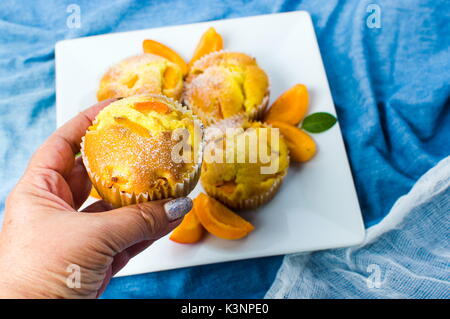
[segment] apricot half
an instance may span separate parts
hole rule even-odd
[[[157,55],[163,57],[179,66],[184,76],[187,74],[188,68],[186,63],[182,57],[176,52],[167,46],[159,42],[154,40],[147,39],[143,41],[143,50],[145,53],[149,53]]]
[[[268,123],[274,127],[278,128],[285,139],[289,150],[289,154],[291,159],[298,162],[304,162],[308,161],[315,155],[316,151],[316,145],[312,137],[302,130],[295,126],[288,124],[284,122],[276,121],[272,121]]]
[[[202,193],[197,197],[198,203],[195,212],[203,227],[210,233],[220,238],[233,240],[242,238],[248,235],[252,231],[254,230],[254,226],[219,202],[211,197],[203,193]]]
[[[193,64],[193,63],[205,55],[213,52],[223,50],[223,40],[220,34],[216,32],[216,30],[211,26],[207,31],[205,31],[200,40],[188,65],[189,69]]]
[[[284,122],[293,125],[297,125],[305,116],[308,110],[308,105],[309,99],[308,92],[306,86],[300,84],[296,84],[281,95],[280,95],[272,105],[264,117],[264,122],[279,121]]]

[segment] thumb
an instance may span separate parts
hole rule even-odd
[[[192,200],[186,196],[171,200],[164,200],[141,203],[134,205],[128,206],[105,212],[94,214],[99,218],[101,231],[97,235],[109,246],[117,253],[118,253],[135,244],[147,240],[156,240],[162,237],[178,226],[183,216],[189,212],[192,208]]]

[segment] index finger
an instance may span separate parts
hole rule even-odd
[[[80,113],[55,131],[34,154],[29,164],[28,169],[35,168],[39,168],[50,169],[58,172],[65,178],[69,175],[74,165],[75,155],[79,152],[81,140],[89,126],[90,126],[98,113],[109,104],[118,99],[109,99],[98,103]]]

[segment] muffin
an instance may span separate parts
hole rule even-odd
[[[205,135],[206,143],[201,175],[201,183],[206,192],[231,208],[240,209],[256,208],[270,200],[276,193],[289,167],[289,158],[287,145],[277,129],[260,122],[251,122],[242,117],[234,117],[229,120],[225,120],[208,128]]]
[[[179,66],[163,57],[152,54],[143,54],[127,58],[109,68],[102,78],[97,93],[97,99],[100,101],[111,98],[128,97],[128,96],[146,94],[162,94],[178,100],[182,92],[183,86],[183,75]]]
[[[184,90],[182,99],[185,104],[190,107],[197,116],[202,120],[205,125],[209,125],[238,114],[243,114],[252,120],[260,118],[266,109],[269,99],[269,80],[267,75],[258,65],[255,59],[243,53],[220,51],[205,56],[193,64],[186,78]]]
[[[153,200],[174,197],[186,196],[195,186],[198,180],[202,157],[202,124],[190,111],[182,107],[178,102],[161,95],[139,95],[115,101],[102,110],[88,129],[82,141],[81,148],[84,163],[93,185],[101,197],[116,207]]]

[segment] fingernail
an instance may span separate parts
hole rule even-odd
[[[174,221],[182,217],[189,212],[192,208],[192,201],[190,198],[186,197],[182,197],[170,201],[164,204],[164,209],[169,220],[170,221]]]

